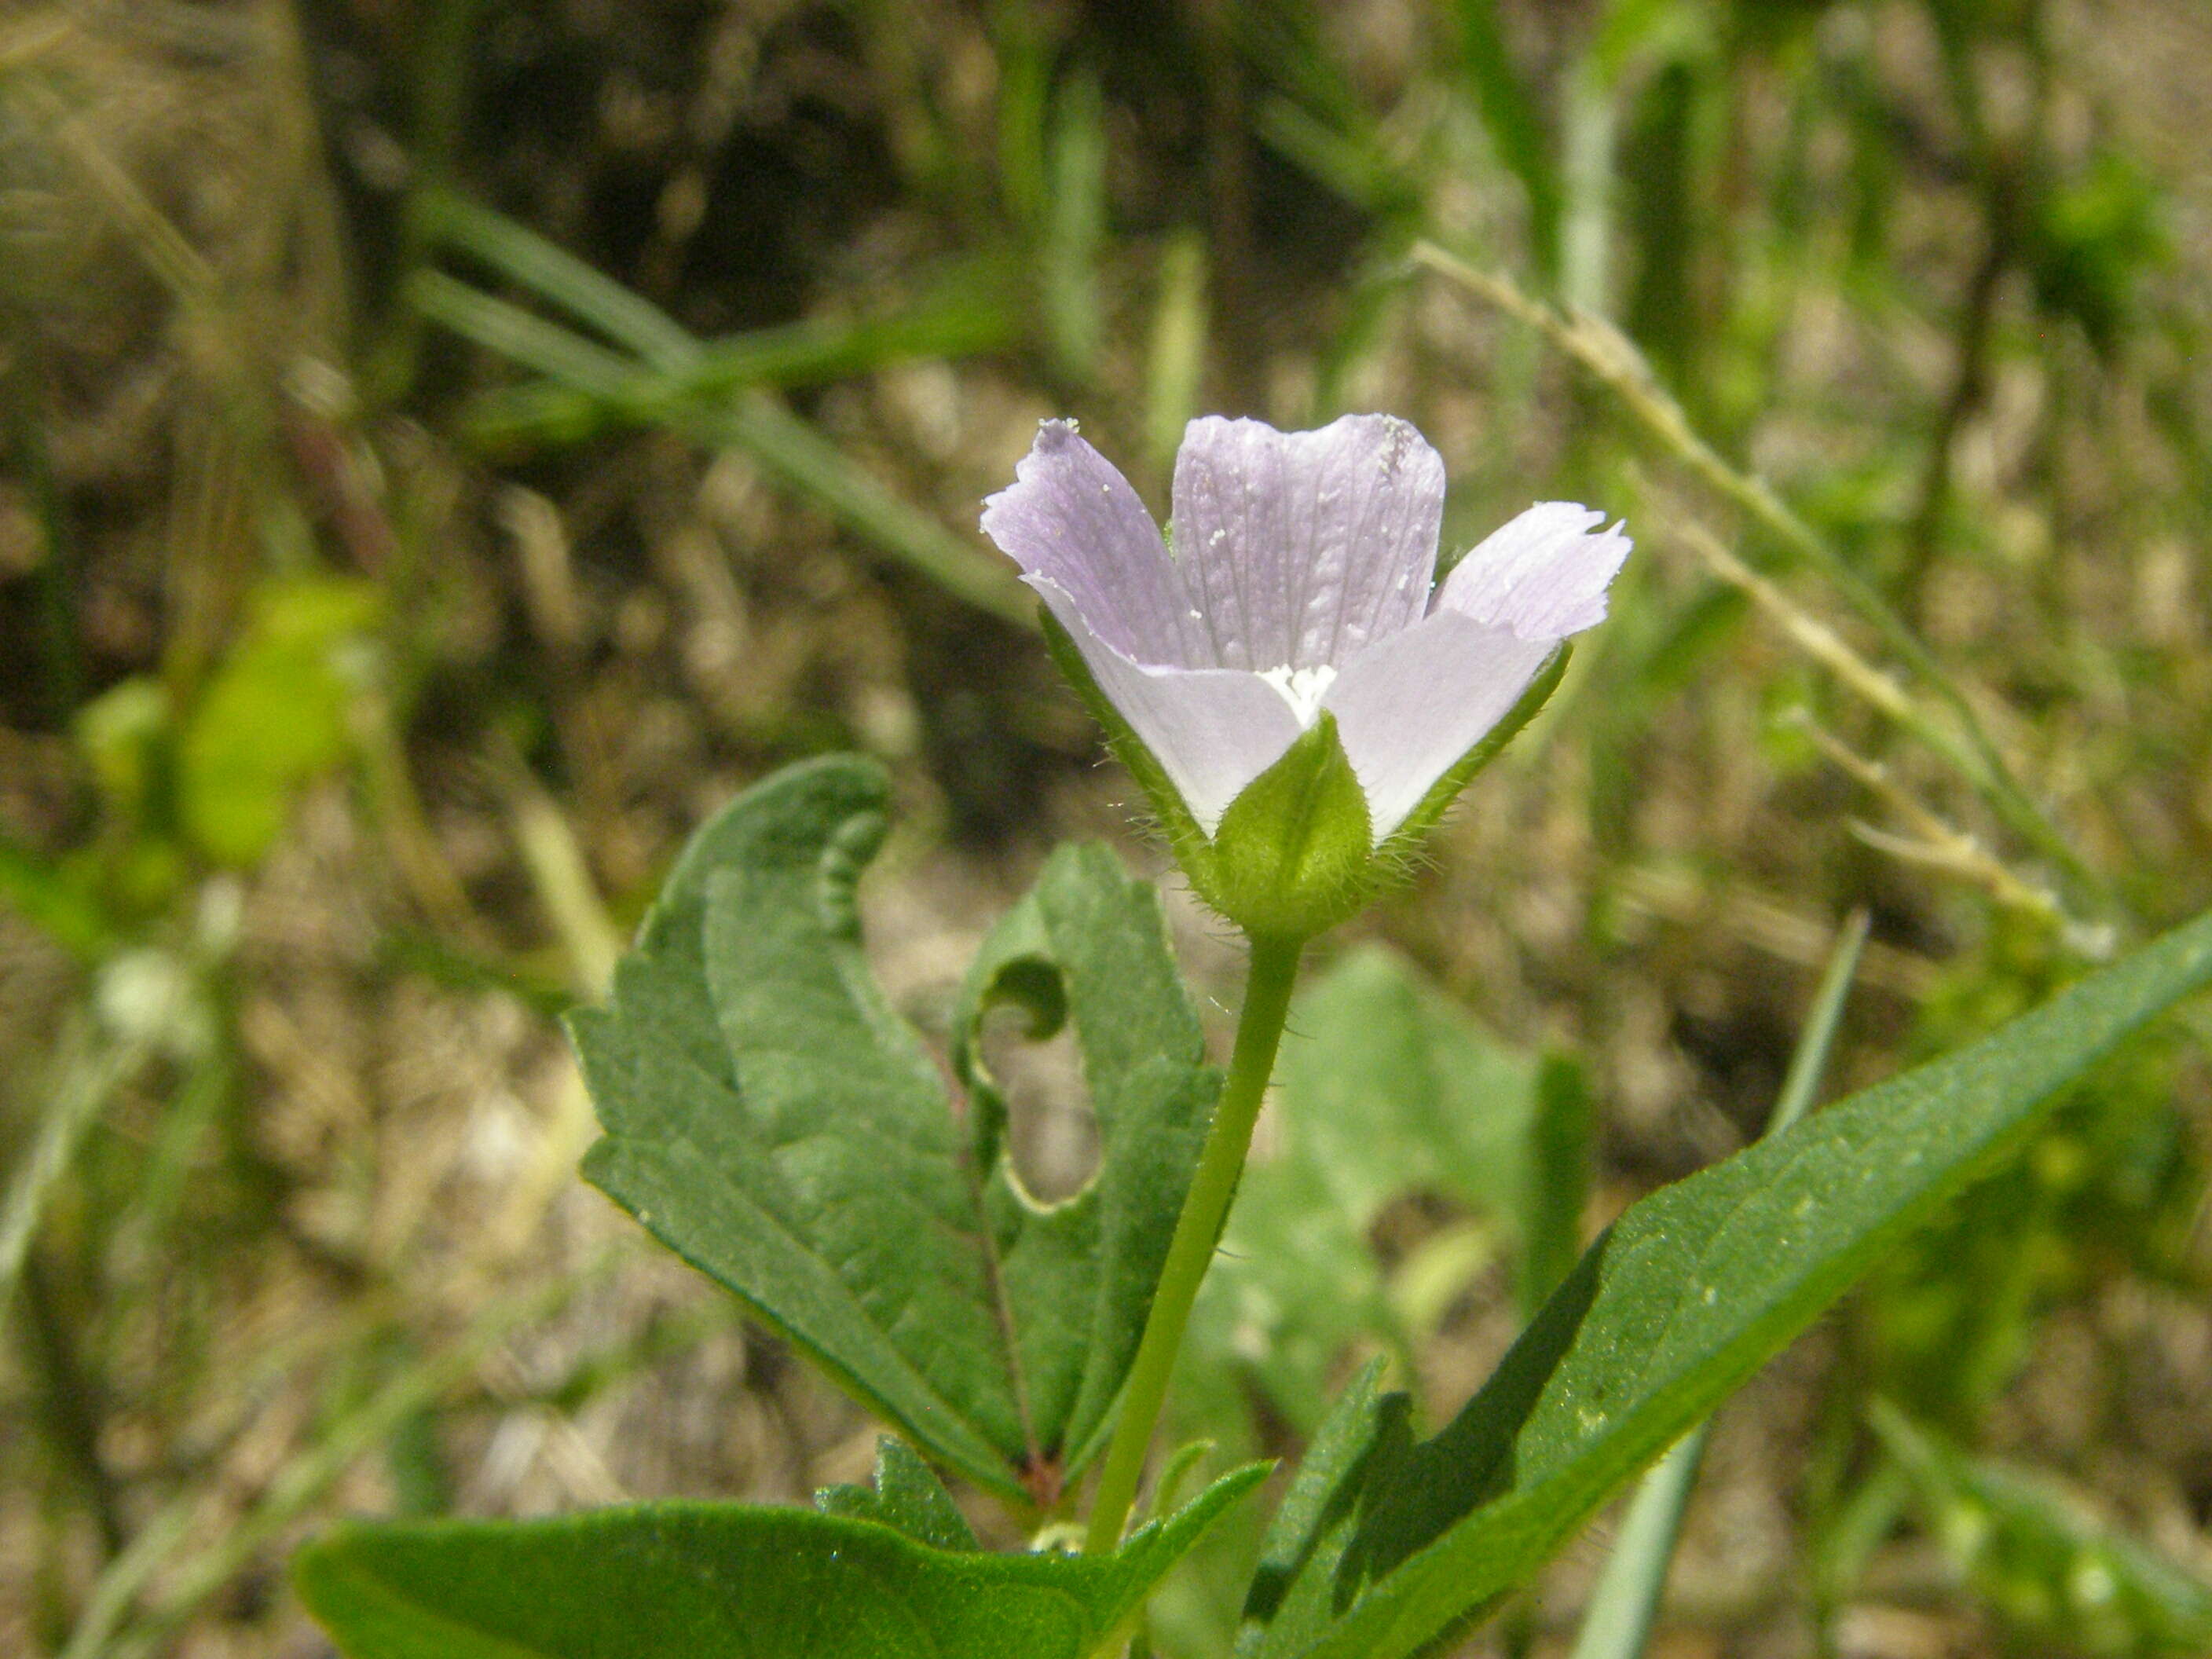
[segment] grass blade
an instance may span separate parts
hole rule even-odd
[[[1583,1617],[1571,1659],[1641,1659],[1654,1626],[1687,1502],[1697,1480],[1711,1423],[1709,1419],[1695,1427],[1643,1479]],[[1805,1115],[1819,1085],[1869,929],[1869,916],[1862,910],[1847,921],[1827,964],[1765,1131],[1770,1134],[1787,1127]]]
[[[1006,568],[871,478],[812,426],[760,391],[724,406],[684,405],[669,411],[668,424],[700,442],[739,449],[783,483],[820,503],[856,534],[969,604],[1022,628],[1034,626],[1034,605]],[[637,354],[662,377],[696,374],[711,359],[707,347],[651,305],[524,228],[448,198],[447,228],[459,225],[467,250]],[[458,333],[539,372],[564,387],[616,404],[635,396],[643,372],[635,362],[558,325],[441,273],[424,271],[410,287],[415,304]]]

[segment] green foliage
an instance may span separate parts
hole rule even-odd
[[[2191,1285],[2189,1238],[2203,1188],[2172,1102],[2180,1082],[2173,1041],[2135,1042],[2061,1097],[2024,1155],[1979,1187],[1880,1267],[1847,1323],[1854,1364],[1841,1380],[1855,1418],[1872,1396],[1887,1396],[1942,1431],[1971,1440],[1984,1414],[2020,1371],[2041,1313],[2118,1264],[2149,1280]],[[2062,969],[2042,929],[2001,929],[1974,973],[1956,976],[1924,1007],[1914,1041],[1922,1053],[1938,1054],[2050,994]]]
[[[1567,1062],[1544,1065],[1495,1044],[1391,951],[1370,945],[1350,952],[1297,999],[1279,1063],[1273,1152],[1249,1169],[1194,1329],[1185,1386],[1210,1392],[1248,1372],[1292,1425],[1310,1430],[1328,1411],[1328,1390],[1345,1346],[1364,1337],[1405,1353],[1426,1335],[1429,1319],[1495,1250],[1502,1235],[1549,1258],[1565,1209],[1570,1261],[1583,1177],[1578,1136],[1559,1131],[1584,1103]],[[1442,1232],[1388,1280],[1370,1243],[1372,1225],[1387,1206],[1416,1192],[1457,1200],[1474,1218]]]
[[[0,898],[82,962],[96,961],[109,943],[107,921],[96,897],[74,870],[0,837]]]
[[[1638,558],[1516,819],[1543,824],[1386,924],[1470,971],[1469,906],[1527,915],[1508,890],[1524,875],[1565,926],[1522,936],[1530,988],[1632,1075],[1669,1013],[1759,1046],[1769,995],[1730,945],[1766,950],[1814,915],[1875,896],[1893,949],[1854,1058],[1933,1055],[2030,1007],[2100,951],[2206,902],[2208,735],[2200,605],[2212,445],[2206,428],[2200,58],[2140,6],[2098,9],[2112,28],[2024,0],[785,8],[426,5],[427,26],[211,42],[177,8],[31,6],[63,15],[0,85],[9,476],[0,480],[0,616],[9,649],[0,900],[100,972],[20,979],[3,1141],[44,1191],[9,1232],[27,1340],[11,1387],[60,1407],[4,1437],[8,1588],[33,1591],[31,1645],[76,1655],[254,1646],[268,1598],[229,1593],[345,1471],[381,1451],[404,1502],[441,1507],[440,1423],[477,1360],[446,1350],[449,1315],[484,1292],[484,1247],[512,1277],[577,1271],[558,1240],[501,1241],[528,1189],[499,1195],[500,1225],[408,1228],[428,1152],[396,1089],[441,1068],[390,972],[548,1013],[565,980],[506,961],[497,943],[541,934],[481,741],[526,730],[619,915],[643,857],[766,725],[861,726],[902,757],[899,707],[934,719],[975,690],[934,587],[1024,628],[1032,603],[974,529],[974,497],[1003,478],[1030,416],[1074,412],[1165,467],[1184,418],[1266,404],[1288,425],[1394,406],[1445,449],[1455,532],[1540,493],[1621,511],[1655,557]],[[926,1456],[1027,1502],[1065,1482],[1110,1412],[1124,1346],[1188,1132],[1131,1055],[1151,1042],[1181,1066],[1188,1009],[1162,978],[1143,1007],[1066,988],[1086,973],[1087,929],[1158,930],[1063,860],[993,939],[951,1034],[957,1088],[883,1011],[854,951],[787,984],[855,1071],[818,1093],[833,1129],[777,1117],[792,1055],[736,1055],[713,990],[634,971],[641,1042],[674,1093],[623,1108],[611,1159],[686,1165],[655,1218],[741,1257],[745,1285],[792,1301],[866,1400],[902,1406],[873,1487],[824,1499],[915,1547],[971,1549]],[[1184,1380],[1200,1427],[1324,1428],[1277,1522],[1256,1608],[1404,1576],[1307,1579],[1332,1499],[1395,1513],[1381,1472],[1411,1455],[1405,1404],[1363,1378],[1334,1417],[1326,1398],[1350,1350],[1419,1364],[1429,1322],[1469,1274],[1506,1252],[1525,1304],[1571,1270],[1589,1121],[1571,1065],[1528,1073],[1407,981],[1361,1002],[1356,957],[1314,990],[1287,1051],[1273,1161],[1251,1170]],[[2049,1108],[2023,1152],[1895,1240],[1836,1322],[1806,1512],[1819,1555],[1827,1498],[1871,1552],[1917,1492],[1936,1538],[2025,1650],[2204,1651],[2199,1589],[1972,1448],[2068,1301],[2203,1280],[2202,1060],[2179,1042],[2143,1042]],[[1121,1056],[1091,1068],[1126,1130],[1098,1179],[1065,1204],[1039,1205],[1000,1156],[1005,1104],[973,1039],[994,1006]],[[527,464],[574,536],[575,637],[532,639],[501,538],[489,452]],[[1069,738],[1017,653],[983,663],[1017,823],[1074,777]],[[97,1096],[71,1083],[73,1030],[136,1006],[153,978],[189,975],[194,1038]],[[288,861],[283,890],[200,886],[277,851],[301,788],[343,763],[356,717],[378,714],[337,860]],[[1405,258],[1424,237],[1540,293],[1589,306],[1574,343],[1438,287]],[[1695,565],[1703,523],[1895,686],[1871,701],[1765,605]],[[2057,885],[2038,966],[2011,960],[1984,884],[1943,890],[1946,847]],[[251,894],[252,937],[304,939],[333,882],[356,882],[335,972],[288,949],[229,957],[234,895]],[[349,705],[380,611],[405,626],[421,707]],[[1887,864],[1842,827],[1912,830],[1911,799],[1958,826],[1931,861]],[[299,1316],[241,1379],[218,1339],[271,1289]],[[1453,1217],[1385,1271],[1367,1224],[1441,1193]],[[1917,607],[1856,589],[1925,530],[1929,580]],[[434,374],[384,374],[348,346],[449,331]],[[839,591],[836,567],[872,548],[897,563],[882,593]],[[995,1258],[1027,1305],[1018,1328],[978,1316]],[[1523,1459],[1476,1539],[1566,1464]],[[697,1340],[684,1322],[624,1346],[624,1376]],[[1885,769],[1885,791],[1858,792],[1821,744],[1831,735]],[[348,1405],[396,1366],[422,1380],[405,1411]],[[2191,1455],[2178,1416],[2127,1426],[2144,1455]],[[204,1535],[212,1491],[262,1492],[238,1526]],[[575,1409],[609,1383],[597,1361],[544,1401]],[[312,566],[311,541],[369,585],[277,574]],[[2110,1386],[2116,1333],[2094,1322],[2092,1394]],[[705,977],[710,875],[684,950]],[[1382,861],[1417,864],[1423,816]]]
[[[374,583],[346,576],[306,574],[266,579],[247,594],[244,626],[183,709],[169,688],[149,675],[122,679],[73,712],[71,733],[100,807],[93,843],[54,858],[0,843],[0,896],[81,958],[94,961],[121,936],[169,904],[198,867],[254,866],[276,842],[303,787],[339,765],[350,749],[349,712],[368,665],[384,597]]]
[[[2028,264],[2038,301],[2048,312],[2076,322],[2099,354],[2109,359],[2119,349],[2134,315],[2140,278],[2160,262],[2167,249],[2159,194],[2148,174],[2120,152],[2106,150],[2077,177],[2049,185],[2038,194],[2028,228]]]
[[[1110,1411],[1135,1348],[1219,1085],[1216,1072],[1203,1064],[1203,1036],[1166,951],[1158,905],[1149,889],[1127,880],[1105,848],[1063,849],[1048,866],[1036,889],[995,927],[971,969],[955,1022],[953,1063],[969,1097],[973,1167],[990,1173],[981,1197],[1001,1296],[1012,1312],[1020,1392],[1050,1451],[1064,1447],[1070,1473],[1085,1466],[1110,1425]],[[1081,1193],[1043,1205],[1025,1192],[1006,1145],[1006,1103],[982,1058],[979,1041],[987,1013],[1002,1005],[1023,1010],[1033,1041],[1051,1038],[1073,1017],[1101,1142],[1098,1168]]]
[[[710,341],[696,341],[644,298],[599,274],[519,222],[449,191],[433,188],[417,200],[422,228],[434,241],[540,295],[608,339],[649,360],[605,376],[606,359],[578,353],[556,358],[544,378],[474,398],[464,422],[475,440],[495,447],[577,443],[630,423],[679,424],[750,388],[805,386],[916,356],[959,356],[1004,344],[1018,328],[1012,283],[1002,263],[989,259],[959,263],[903,306],[850,316],[814,317]],[[494,330],[488,344],[523,346],[511,354],[528,362],[531,342],[550,346],[550,334],[507,335],[514,314],[487,307],[486,295],[438,272],[419,273],[414,296],[418,310],[466,335]]]
[[[1689,374],[1700,337],[1692,284],[1698,222],[1692,173],[1693,123],[1700,81],[1688,65],[1676,62],[1653,76],[1636,101],[1623,156],[1623,228],[1637,252],[1637,264],[1623,321],[1671,385],[1687,392],[1695,385]]]
[[[1378,882],[1366,798],[1343,750],[1333,717],[1326,712],[1231,803],[1199,864],[1186,868],[1196,890],[1219,912],[1253,935],[1294,940],[1310,938],[1350,918],[1372,899]]]
[[[301,1595],[350,1659],[696,1659],[724,1653],[765,1659],[1088,1659],[1137,1613],[1147,1591],[1219,1514],[1266,1474],[1261,1465],[1225,1475],[1175,1516],[1141,1529],[1110,1558],[986,1553],[940,1547],[914,1534],[920,1504],[939,1513],[918,1524],[942,1531],[945,1495],[883,1491],[877,1519],[771,1508],[688,1503],[643,1505],[543,1522],[404,1523],[346,1528],[301,1551],[293,1569]]]
[[[1885,1402],[1876,1401],[1872,1419],[1885,1446],[1908,1472],[1929,1526],[1963,1577],[2017,1635],[2042,1652],[2055,1647],[2093,1656],[2201,1655],[2212,1648],[2212,1585],[2100,1520],[2075,1497],[2046,1476],[1967,1455]]]
[[[1501,1045],[1388,948],[1365,944],[1346,953],[1303,991],[1293,1007],[1279,1060],[1268,1152],[1247,1168],[1223,1243],[1192,1321],[1176,1384],[1175,1418],[1183,1432],[1216,1436],[1230,1445],[1261,1445],[1269,1417],[1309,1434],[1328,1416],[1349,1352],[1376,1352],[1409,1371],[1458,1296],[1503,1253],[1515,1257],[1522,1286],[1532,1291],[1577,1255],[1591,1108],[1578,1066],[1561,1055],[1538,1059]],[[1218,1531],[1154,1610],[1156,1626],[1181,1638],[1174,1652],[1218,1653],[1227,1646],[1259,1530],[1241,1522]],[[1376,1224],[1391,1206],[1413,1196],[1447,1200],[1463,1210],[1388,1264],[1376,1249]]]
[[[932,1455],[1006,1498],[1048,1507],[1096,1449],[1135,1342],[1220,1080],[1204,1060],[1200,1030],[1168,956],[1157,898],[1099,849],[1064,849],[988,942],[963,1000],[955,1064],[972,1094],[963,1134],[935,1061],[872,984],[861,952],[854,888],[885,831],[885,781],[872,763],[836,757],[790,769],[741,796],[701,830],[675,869],[617,976],[611,1007],[576,1017],[572,1026],[607,1136],[588,1156],[586,1173],[678,1253],[727,1286]],[[986,1011],[1006,1001],[1026,1007],[1040,1037],[1072,1020],[1100,1128],[1101,1167],[1083,1193],[1054,1206],[1024,1190],[1003,1146],[1004,1109],[973,1041]]]
[[[1710,1419],[1692,1429],[1644,1476],[1620,1519],[1607,1559],[1584,1607],[1571,1659],[1641,1659],[1656,1622],[1685,1511],[1698,1477],[1711,1425]],[[1862,910],[1844,923],[1802,1030],[1787,1073],[1765,1128],[1770,1136],[1799,1121],[1814,1103],[1870,927],[1870,917]]]
[[[2204,917],[2136,952],[1977,1043],[1870,1090],[1632,1206],[1586,1255],[1484,1388],[1435,1439],[1402,1449],[1390,1439],[1394,1420],[1380,1412],[1354,1474],[1319,1508],[1322,1522],[1295,1551],[1298,1568],[1254,1601],[1259,1627],[1243,1651],[1272,1659],[1388,1659],[1410,1653],[1521,1583],[1628,1476],[1692,1425],[1941,1205],[2024,1142],[2065,1083],[2172,1003],[2212,982],[2212,917]]]
[[[1095,376],[1106,322],[1099,291],[1097,265],[1105,238],[1107,144],[1103,104],[1097,80],[1079,74],[1065,82],[1054,102],[1054,127],[1048,160],[1049,180],[1038,257],[1041,312],[1059,369],[1079,386]]]
[[[1528,247],[1536,270],[1547,278],[1557,276],[1563,191],[1547,121],[1505,43],[1497,0],[1458,0],[1453,8],[1459,33],[1460,65],[1468,91],[1486,126],[1499,161],[1520,184],[1527,204]]]
[[[179,738],[179,805],[182,824],[196,847],[217,865],[244,866],[257,862],[278,836],[300,785],[335,766],[348,749],[347,708],[357,690],[352,672],[380,606],[380,591],[366,581],[339,577],[301,577],[271,581],[255,590],[245,632],[197,701]]]
[[[973,1532],[948,1492],[924,1460],[902,1442],[888,1435],[878,1441],[873,1486],[839,1486],[823,1488],[816,1493],[816,1508],[823,1514],[878,1522],[931,1547],[956,1552],[973,1552],[981,1548]]]
[[[736,447],[797,494],[817,502],[860,537],[971,605],[1010,621],[1026,622],[1030,602],[1004,568],[872,477],[815,427],[775,399],[765,386],[835,377],[908,354],[980,349],[1003,341],[1014,313],[994,283],[962,282],[912,313],[884,319],[877,328],[804,327],[794,334],[713,342],[698,339],[647,300],[527,228],[453,198],[437,197],[432,231],[617,344],[617,350],[434,270],[415,272],[408,298],[421,313],[541,376],[485,411],[484,440],[501,441],[525,435],[575,441],[603,424],[650,420],[715,447]]]

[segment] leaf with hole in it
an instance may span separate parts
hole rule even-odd
[[[1916,1227],[2035,1131],[2061,1088],[2163,1011],[2212,982],[2212,915],[2154,942],[1976,1043],[1860,1094],[1633,1206],[1585,1255],[1480,1391],[1438,1436],[1401,1452],[1386,1445],[1356,1463],[1293,1552],[1298,1568],[1251,1610],[1255,1622],[1240,1651],[1258,1659],[1388,1659],[1417,1652],[1527,1579],[1621,1483],[1703,1416]]]
[[[994,937],[969,988],[968,1025],[988,1001],[1020,994],[1073,1024],[1100,1128],[1101,1167],[1083,1193],[1054,1206],[1029,1199],[1000,1152],[994,1098],[964,1024],[959,1061],[975,1093],[971,1133],[959,1127],[941,1067],[873,984],[860,947],[854,888],[884,830],[885,781],[873,764],[841,757],[792,767],[739,797],[699,832],[675,869],[617,975],[611,1007],[576,1017],[572,1027],[607,1137],[586,1156],[586,1174],[687,1260],[726,1285],[930,1455],[1009,1499],[1049,1503],[1091,1452],[1128,1362],[1219,1084],[1168,951],[1157,896],[1097,850],[1064,849]]]
[[[1219,1087],[1218,1073],[1203,1063],[1203,1032],[1167,953],[1159,912],[1150,890],[1128,879],[1104,848],[1063,848],[1048,864],[1033,890],[994,929],[969,973],[955,1022],[953,1062],[970,1098],[975,1167],[986,1173],[981,1200],[1029,1410],[1074,1470],[1087,1463],[1110,1426],[1110,1411],[1133,1355]],[[983,1020],[992,1008],[1013,1004],[1027,1013],[1031,1039],[1049,1038],[1073,1018],[1101,1144],[1097,1173],[1080,1193],[1048,1205],[1028,1194],[1003,1142],[1006,1106],[979,1047]]]
[[[696,1659],[717,1654],[782,1659],[1084,1659],[1102,1650],[1165,1572],[1214,1518],[1265,1476],[1265,1465],[1229,1474],[1171,1518],[1140,1530],[1110,1557],[986,1553],[933,1547],[878,1521],[777,1508],[687,1503],[623,1507],[562,1519],[517,1522],[438,1522],[350,1527],[315,1542],[295,1557],[293,1573],[302,1599],[349,1659]]]

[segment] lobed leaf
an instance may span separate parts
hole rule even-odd
[[[1148,890],[1123,876],[1109,851],[1097,847],[1062,849],[986,942],[964,985],[954,1030],[954,1069],[969,1095],[990,1253],[1015,1325],[1017,1359],[1029,1410],[1076,1469],[1087,1462],[1110,1427],[1110,1411],[1133,1358],[1219,1088],[1218,1073],[1204,1063],[1204,1032],[1170,958],[1159,915]],[[1000,1140],[1006,1107],[977,1043],[988,1010],[1011,1000],[1029,1009],[1032,1037],[1048,1037],[1072,1018],[1101,1145],[1097,1171],[1081,1192],[1049,1205],[1030,1195]]]
[[[1097,849],[1064,849],[994,937],[968,992],[959,1062],[975,1121],[963,1133],[939,1062],[882,997],[862,954],[853,890],[884,833],[884,781],[873,764],[840,757],[793,767],[745,793],[701,830],[679,861],[617,976],[611,1006],[571,1025],[607,1137],[586,1155],[586,1174],[687,1260],[726,1285],[925,1451],[1004,1498],[1048,1504],[1093,1450],[1127,1367],[1219,1084],[1168,951],[1156,896]],[[969,1028],[1016,969],[1075,1027],[1101,1131],[1102,1166],[1089,1189],[1058,1206],[1030,1200],[987,1129],[1000,1107],[972,1055]]]

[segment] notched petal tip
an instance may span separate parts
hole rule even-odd
[[[1593,626],[1607,615],[1607,591],[1633,545],[1622,520],[1601,532],[1603,513],[1571,502],[1539,502],[1488,536],[1453,569],[1437,592],[1435,611],[1455,611],[1528,641],[1554,641]]]

